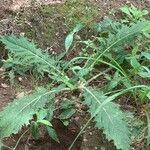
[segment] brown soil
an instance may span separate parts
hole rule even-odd
[[[146,9],[149,10],[150,8],[150,1],[148,0],[90,0],[95,3],[99,8],[100,13],[104,14],[108,14],[112,11],[117,11],[118,9],[126,4],[132,4],[137,7],[142,9]]]
[[[33,5],[34,4],[45,4],[43,5],[51,4],[55,4],[64,3],[65,0],[1,0],[0,3],[0,8],[3,9],[11,10],[15,11],[21,9],[21,7],[29,7]]]
[[[1,74],[5,73],[1,70],[0,73],[0,110],[15,98],[15,89],[13,88],[9,85],[9,81],[2,75]]]

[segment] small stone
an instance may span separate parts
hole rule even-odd
[[[83,141],[85,142],[89,141],[88,140],[84,138]]]
[[[74,38],[77,40],[81,40],[81,37],[80,36],[76,34]]]
[[[5,70],[2,66],[0,69],[0,72],[4,72]]]
[[[126,4],[130,4],[130,1],[126,1]]]
[[[21,31],[20,36],[24,36],[25,34],[26,33],[22,32]]]
[[[0,85],[4,88],[7,88],[9,86],[7,84],[3,83]]]
[[[23,92],[19,93],[17,93],[16,96],[16,98],[21,98],[25,96],[25,93]]]
[[[77,121],[79,120],[79,117],[75,117],[74,120]]]
[[[76,104],[76,108],[81,109],[81,105],[80,104]]]
[[[21,83],[23,79],[20,77],[18,77],[18,79]]]

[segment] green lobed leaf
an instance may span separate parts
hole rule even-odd
[[[74,29],[73,28],[73,33],[79,32],[84,26],[84,24],[83,23],[79,23],[79,25],[78,23]]]
[[[42,119],[46,118],[48,110],[46,109],[41,109],[36,113],[37,119],[38,120],[44,120]]]
[[[108,37],[105,41],[105,42],[100,41],[100,48],[97,48],[98,51],[97,52],[94,57],[95,57],[95,60],[91,62],[90,60],[87,65],[87,66],[91,66],[98,62],[99,61],[101,57],[105,56],[106,57],[110,59],[113,53],[117,55],[117,52],[125,46],[129,44],[132,44],[136,37],[137,38],[141,33],[146,32],[149,30],[149,22],[147,21],[138,21],[138,22],[134,24],[131,26],[129,26],[122,24],[120,28],[117,28],[115,32],[109,33]],[[114,58],[112,59],[116,60],[116,58]]]
[[[132,16],[130,12],[129,8],[126,4],[125,6],[120,8],[120,10],[131,18],[132,18]]]
[[[68,99],[64,99],[60,104],[61,109],[67,109],[71,107],[72,107],[73,103],[74,105],[73,101],[72,101]]]
[[[31,133],[34,139],[38,139],[39,137],[40,136],[38,123],[33,121],[31,124],[31,128],[30,126]]]
[[[37,120],[37,123],[40,123],[48,126],[52,126],[52,125],[48,120],[42,119],[44,120]]]
[[[142,57],[143,56],[149,60],[150,60],[150,50],[148,51],[146,51],[142,53]]]
[[[60,119],[64,120],[65,119],[70,119],[68,118],[72,117],[72,115],[77,111],[75,109],[71,108],[64,110],[59,116]]]
[[[130,7],[126,5],[124,7],[120,8],[122,12],[126,14],[131,20],[132,21],[136,21],[144,18],[142,17],[146,15],[149,13],[147,10],[141,10],[137,8],[133,5],[132,6],[132,3]]]
[[[148,98],[150,101],[150,87],[145,87],[147,88],[143,88],[139,90],[139,93],[140,101],[143,102],[147,101]]]
[[[131,140],[130,138],[130,134],[127,123],[124,121],[125,117],[124,113],[120,110],[119,105],[116,104],[110,101],[108,102],[104,105],[102,105],[102,107],[98,112],[96,116],[94,116],[93,115],[95,115],[95,112],[99,107],[108,97],[104,96],[104,94],[93,89],[89,89],[90,91],[90,93],[86,91],[84,93],[84,101],[85,103],[89,108],[90,115],[94,117],[94,119],[96,123],[96,127],[103,130],[106,136],[106,137],[109,141],[112,140],[113,140],[115,145],[117,148],[117,149],[128,150],[130,149]]]
[[[9,55],[9,59],[4,62],[4,67],[11,68],[9,67],[13,68],[18,73],[22,72],[23,73],[29,70],[32,70],[33,73],[39,76],[39,75],[43,76],[45,72],[47,72],[52,75],[53,71],[57,71],[57,66],[56,68],[57,61],[51,56],[46,53],[44,53],[41,49],[36,47],[36,45],[32,42],[28,41],[28,39],[22,36],[18,37],[13,35],[10,36],[0,36],[0,41],[4,43],[5,44],[5,48],[8,49]]]
[[[55,141],[59,143],[59,141],[56,131],[51,127],[47,127],[48,133],[51,138]]]
[[[117,71],[116,71],[113,78],[112,78],[106,87],[106,91],[110,91],[115,88],[122,79],[122,78]]]
[[[77,24],[75,28],[74,27],[73,31],[68,34],[65,40],[65,48],[67,52],[71,46],[73,42],[74,35],[75,33],[80,31],[84,26],[82,23],[78,23],[80,24]]]
[[[133,70],[137,73],[141,70],[141,66],[139,62],[138,63],[137,55],[138,49],[136,46],[132,51],[131,57],[129,58],[130,60],[131,66],[135,69]]]
[[[149,23],[150,22],[143,21],[139,21],[135,24],[134,24],[130,27],[131,26],[122,25],[121,29],[118,30],[117,34],[114,34],[110,35],[109,40],[108,38],[108,43],[107,43],[111,49],[112,48],[117,47],[124,44],[130,43],[134,40],[135,40],[136,37],[141,34],[143,30],[147,30],[144,28],[148,28],[147,27]]]
[[[73,40],[74,33],[71,32],[69,35],[68,34],[65,40],[65,47],[66,51],[68,51],[72,44]]]
[[[142,71],[140,72],[139,73],[140,76],[144,78],[150,78],[150,69],[148,67],[144,66],[142,66]]]
[[[41,108],[43,108],[48,101],[53,100],[55,93],[53,92],[48,91],[44,88],[38,88],[37,90],[28,96],[21,98],[15,100],[7,106],[6,106],[2,112],[0,112],[0,139],[10,136],[12,133],[16,134],[24,125],[28,125],[30,120],[32,119],[34,114]]]

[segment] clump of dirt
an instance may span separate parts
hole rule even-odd
[[[3,68],[0,68],[0,110],[2,110],[2,108],[12,101],[15,97],[16,90],[11,86],[10,85],[9,80],[5,78],[5,73]]]
[[[34,83],[34,79],[33,81],[31,75],[28,80],[27,76],[26,78],[25,76],[24,78],[19,76],[14,79],[13,83],[10,82],[12,82],[10,78],[9,77],[8,73],[2,68],[0,68],[0,110],[1,110],[6,106],[8,106],[6,105],[14,100],[14,99],[19,98],[26,95],[26,93],[32,92],[31,91],[35,85]]]
[[[8,81],[4,80],[6,79],[0,78],[0,110],[2,110],[2,108],[12,101],[15,97],[15,89],[10,86],[9,87]]]
[[[0,35],[7,35],[19,33],[19,29],[15,22],[10,18],[8,18],[0,20]]]

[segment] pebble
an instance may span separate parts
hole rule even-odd
[[[21,83],[23,79],[20,77],[18,77],[18,79]]]
[[[83,141],[85,142],[89,141],[88,140],[84,138]]]
[[[25,93],[23,92],[19,93],[17,93],[16,96],[16,98],[21,98],[25,96]]]
[[[4,83],[3,83],[0,85],[4,88],[10,87],[6,84]]]

